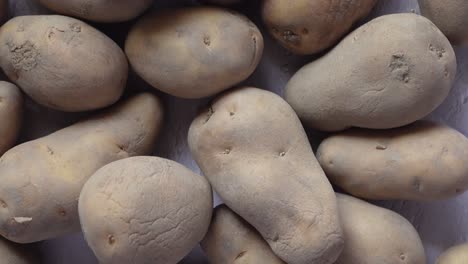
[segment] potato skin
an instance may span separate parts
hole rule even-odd
[[[19,243],[29,243],[56,237],[79,230],[78,208],[78,197],[84,183],[96,170],[113,161],[137,155],[150,154],[161,125],[162,113],[161,104],[156,96],[149,94],[140,94],[121,103],[90,119],[80,122],[44,137],[19,145],[5,153],[0,159],[0,205],[0,235]]]
[[[13,84],[4,81],[0,81],[0,150],[0,156],[14,145],[18,136],[21,127],[23,116],[23,98],[22,94],[18,88]]]
[[[118,45],[105,35],[83,22],[73,18],[55,15],[39,15],[37,16],[21,16],[13,18],[0,28],[0,66],[9,78],[14,82],[28,95],[38,103],[57,110],[73,112],[98,109],[115,103],[121,95],[125,87],[128,73],[128,65],[125,55]]]
[[[397,263],[408,264],[426,264],[426,259],[423,245],[417,232],[410,222],[398,214],[390,210],[379,207],[353,197],[341,194],[337,194],[337,198],[340,217],[344,234],[345,243],[344,250],[335,264],[393,264]]]
[[[10,264],[37,264],[41,262],[39,258],[36,253],[30,245],[22,245],[13,243],[1,237],[0,238],[0,249],[1,263]]]
[[[384,131],[359,129],[352,129],[332,136],[324,140],[319,147],[317,154],[319,162],[332,182],[355,196],[368,199],[432,200],[449,198],[468,190],[468,139],[459,132],[444,125],[428,121],[419,121],[409,126]]]
[[[198,98],[210,96],[229,88],[250,76],[256,68],[261,58],[263,51],[263,38],[258,28],[246,17],[233,11],[214,7],[196,7],[161,11],[157,13],[149,14],[141,19],[130,32],[126,41],[125,50],[132,67],[141,77],[155,88],[172,95],[185,98]]]
[[[446,98],[453,84],[457,68],[455,54],[447,38],[427,18],[414,14],[393,14],[379,17],[371,21],[350,34],[334,49],[319,59],[305,66],[296,73],[287,85],[285,93],[286,99],[292,106],[306,125],[320,130],[331,131],[339,131],[352,126],[377,129],[385,129],[399,127],[421,119],[432,111]]]
[[[340,0],[336,1],[324,0],[297,0],[293,1],[275,0],[263,0],[262,17],[267,28],[273,37],[284,47],[294,53],[304,55],[317,53],[332,46],[346,33],[350,30],[353,24],[369,14],[377,0]]]
[[[441,255],[439,257],[436,261],[436,264],[464,264],[468,262],[468,243],[463,244],[459,245],[453,247],[449,249]]]
[[[214,211],[213,216],[209,230],[202,242],[201,245],[211,264],[221,264],[230,263],[243,264],[287,264],[274,254],[272,250],[267,243],[255,229],[225,205],[220,205]]]
[[[133,263],[148,264],[155,263],[176,264],[196,246],[203,238],[209,227],[213,207],[212,190],[207,180],[203,177],[194,173],[185,167],[173,161],[155,157],[134,157],[111,163],[98,170],[85,185],[80,196],[79,205],[80,221],[87,241],[102,264],[124,264]]]
[[[280,97],[268,91],[248,87],[229,92],[218,98],[206,112],[199,115],[193,122],[189,130],[188,143],[193,156],[203,172],[226,205],[252,225],[265,239],[278,257],[291,264],[313,264],[332,263],[336,260],[343,246],[335,195],[331,186],[315,158],[302,125],[291,107]]]

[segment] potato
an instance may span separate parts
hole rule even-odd
[[[134,157],[111,163],[98,170],[85,185],[79,198],[79,211],[80,221],[87,241],[99,260],[101,264],[127,264],[131,263],[146,264],[176,264],[196,246],[203,238],[208,229],[212,213],[213,204],[211,187],[205,178],[194,173],[185,167],[173,161],[155,157]]]
[[[39,2],[48,8],[58,13],[78,17],[89,20],[100,22],[120,22],[130,20],[138,16],[151,6],[153,2],[152,0],[91,0],[93,1],[87,0],[39,0]]]
[[[297,0],[293,1],[275,0],[264,0],[262,10],[262,18],[268,30],[275,39],[283,46],[294,53],[304,55],[317,53],[332,46],[344,35],[349,31],[353,24],[369,14],[377,0],[357,0],[353,1],[345,0],[332,1],[328,0]]]
[[[103,166],[113,161],[133,156],[151,153],[157,135],[161,124],[162,114],[161,103],[156,97],[150,94],[140,94],[94,117],[58,131],[47,136],[19,145],[5,153],[0,159],[0,228],[0,234],[10,240],[21,243],[29,243],[56,237],[79,230],[78,207],[78,200],[79,194],[86,180],[96,171]]]
[[[212,221],[208,232],[201,245],[211,264],[239,263],[250,264],[286,264],[274,254],[269,246],[257,231],[240,217],[224,205],[220,205],[215,209]]]
[[[128,69],[128,64],[122,50],[110,38],[83,22],[69,17],[54,15],[39,15],[37,16],[22,16],[13,18],[0,28],[0,66],[9,78],[14,82],[28,95],[38,103],[54,109],[71,112],[98,109],[112,104],[118,100],[122,93],[126,84]]]
[[[384,129],[402,126],[423,118],[437,107],[447,96],[452,86],[456,72],[456,61],[454,51],[446,37],[428,20],[422,16],[407,13],[382,16],[371,21],[347,36],[337,47],[321,58],[305,66],[294,75],[288,84],[285,92],[286,98],[306,125],[320,130],[331,131],[343,130],[351,126],[378,129]]]
[[[18,88],[13,84],[6,82],[0,81],[0,150],[0,156],[10,148],[14,145],[18,136],[20,129],[22,121],[23,115],[23,98],[22,94]]]
[[[394,264],[398,263],[411,264],[426,264],[424,248],[417,232],[413,226],[405,218],[394,212],[383,208],[378,207],[347,195],[337,194],[337,198],[340,217],[344,234],[345,244],[343,252],[335,264]]]
[[[446,126],[428,121],[420,121],[408,126],[385,131],[358,129],[352,129],[332,136],[324,140],[319,147],[317,154],[319,162],[332,182],[355,196],[370,199],[432,200],[448,198],[463,192],[468,189],[468,139],[457,131]]]
[[[449,249],[445,252],[436,260],[436,264],[466,264],[468,261],[468,243],[464,244],[460,244],[462,245],[455,246]]]
[[[15,244],[0,237],[0,251],[1,261],[0,263],[5,264],[36,264],[41,262],[35,251],[33,251],[31,247],[25,245]]]
[[[465,0],[447,0],[443,1],[425,0],[418,0],[422,15],[423,15],[430,19],[448,38],[453,44],[467,44],[468,40],[468,2]]]
[[[171,95],[186,98],[198,98],[210,96],[229,88],[250,76],[257,66],[261,58],[263,50],[263,38],[258,28],[246,17],[233,11],[212,7],[195,7],[191,8],[173,9],[147,15],[138,22],[130,32],[126,40],[125,51],[133,68],[143,79],[156,88]]]
[[[335,194],[323,171],[315,158],[302,125],[291,107],[280,97],[268,91],[247,87],[230,92],[218,98],[207,111],[199,115],[191,124],[188,137],[189,146],[193,156],[203,172],[226,205],[257,229],[273,250],[275,254],[289,264],[313,264],[333,263],[341,252],[343,241],[338,216]]]

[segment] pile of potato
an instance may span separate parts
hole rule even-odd
[[[101,264],[174,264],[180,262],[199,242],[211,263],[278,264],[425,264],[426,256],[422,242],[415,227],[401,215],[362,200],[417,200],[428,201],[451,198],[468,190],[468,140],[463,134],[443,124],[422,120],[443,102],[454,85],[458,64],[451,44],[464,45],[468,39],[468,3],[461,0],[436,1],[419,0],[423,16],[411,13],[387,15],[363,22],[378,1],[266,0],[255,3],[258,13],[252,20],[237,10],[249,1],[203,1],[190,7],[150,10],[153,0],[38,0],[55,14],[13,17],[0,27],[0,67],[10,82],[0,82],[0,248],[1,263],[16,264],[41,263],[33,245],[21,245],[57,238],[80,230]],[[187,99],[212,99],[192,122],[187,137],[191,154],[205,176],[200,176],[178,162],[151,155],[166,122],[161,93]],[[284,98],[272,92],[242,84],[257,68],[263,56],[264,38],[272,38],[291,53],[318,56],[294,74],[285,88]],[[64,112],[89,112],[83,120],[45,136],[19,144],[25,97],[42,106]],[[123,47],[90,24],[123,22],[133,21]],[[438,264],[468,263],[468,245],[459,245],[440,256]],[[328,132],[315,154],[310,144],[306,128]],[[142,91],[127,84],[132,73],[152,87],[155,91]],[[225,203],[213,209],[212,188]],[[1,1],[0,9],[6,17],[7,1]]]

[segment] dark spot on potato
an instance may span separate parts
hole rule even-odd
[[[58,208],[57,212],[61,217],[65,217],[67,214],[66,210],[64,208],[60,207],[61,208]]]
[[[445,66],[444,73],[444,77],[446,78],[450,76],[450,74],[447,68],[447,66]]]
[[[231,115],[229,116],[234,116],[235,114],[236,113],[231,111],[229,114]]]
[[[410,79],[409,75],[410,73],[410,67],[408,62],[406,58],[403,54],[393,54],[389,66],[393,75],[398,79],[406,83],[408,83]]]
[[[380,144],[376,146],[376,149],[379,150],[386,150],[387,148],[387,146]]]
[[[276,233],[272,240],[273,242],[277,242],[279,239],[279,235],[277,234]]]
[[[298,45],[301,40],[301,37],[293,32],[294,31],[288,30],[286,30],[282,32],[282,37],[285,41],[296,45],[297,43]]]
[[[237,260],[243,257],[247,252],[248,251],[244,251],[240,252],[236,257],[235,260]]]
[[[302,31],[303,34],[306,35],[310,32],[309,31],[307,28],[304,28]]]
[[[406,255],[403,253],[400,254],[400,258],[402,261],[406,260]]]
[[[73,24],[69,24],[69,27],[72,32],[76,32],[77,33],[81,32],[81,26],[77,23],[71,23]]]
[[[431,44],[429,46],[429,50],[433,53],[440,59],[444,56],[445,52],[446,52],[445,49],[441,48],[437,48]]]
[[[284,157],[286,154],[286,152],[284,151],[280,152],[279,155],[280,157]]]
[[[116,241],[115,237],[112,235],[108,235],[107,240],[107,241],[109,245],[113,245]]]
[[[332,166],[334,165],[334,163],[332,159],[331,158],[328,162],[329,165]]]
[[[232,148],[229,147],[225,149],[223,153],[223,154],[227,155],[231,153],[232,149]]]
[[[9,46],[10,54],[11,63],[12,63],[15,70],[22,70],[27,71],[31,70],[36,67],[38,58],[39,57],[39,53],[34,44],[29,41],[27,41],[22,44],[18,45],[11,43],[6,44]]]
[[[50,149],[50,146],[45,147],[47,148],[47,151],[50,155],[54,155],[54,151],[53,151],[51,147]]]
[[[413,184],[412,185],[415,191],[420,192],[424,191],[423,190],[423,186],[419,178],[420,177],[415,177],[413,181]]]
[[[207,116],[204,123],[205,124],[209,121],[211,117],[214,113],[214,111],[212,107],[210,107],[207,112]]]
[[[7,208],[8,207],[5,201],[4,200],[0,200],[0,207],[5,208]]]
[[[211,41],[210,37],[206,36],[205,36],[203,40],[203,41],[206,46],[210,46],[211,45]]]

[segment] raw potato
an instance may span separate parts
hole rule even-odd
[[[149,8],[153,2],[153,0],[78,0],[39,0],[41,4],[52,10],[62,14],[78,17],[89,20],[100,22],[120,22],[129,20],[135,18]]]
[[[208,229],[212,213],[213,204],[211,187],[205,178],[194,173],[185,167],[173,161],[155,157],[135,157],[114,162],[105,166],[97,171],[84,186],[79,202],[79,212],[81,224],[87,241],[99,260],[101,264],[127,264],[131,263],[146,264],[176,264],[186,255],[202,240]]]
[[[465,0],[446,0],[442,1],[434,0],[418,0],[421,11],[421,14],[430,19],[449,39],[454,44],[467,44],[468,40],[468,2]]]
[[[277,0],[263,0],[262,14],[263,20],[272,36],[282,45],[289,50],[298,54],[312,54],[317,53],[332,46],[344,35],[350,30],[354,23],[360,20],[369,14],[377,0],[340,0],[336,1],[326,0],[297,0],[293,1]]]
[[[425,254],[421,239],[412,224],[403,217],[393,211],[375,206],[364,201],[345,195],[337,194],[337,198],[340,217],[344,234],[345,244],[343,252],[335,264],[426,264]]]
[[[18,136],[21,127],[23,115],[23,98],[22,94],[18,88],[13,84],[4,81],[0,81],[0,150],[0,156],[14,145]]]
[[[431,200],[449,198],[463,192],[468,189],[468,139],[462,134],[457,131],[446,126],[428,121],[420,121],[405,127],[382,131],[377,130],[353,129],[334,135],[324,140],[319,147],[317,154],[319,162],[332,182],[355,196],[370,199]]]
[[[211,264],[239,263],[246,264],[286,264],[274,254],[269,246],[261,236],[253,227],[232,211],[226,205],[220,205],[215,209],[209,231],[203,240],[201,245]]]
[[[143,79],[156,88],[171,95],[186,98],[199,98],[213,95],[231,87],[249,77],[256,68],[261,58],[263,50],[263,38],[258,28],[246,17],[233,11],[212,7],[196,7],[192,8],[173,9],[147,15],[137,23],[128,35],[125,47],[126,53],[133,68]]]
[[[157,135],[162,121],[162,113],[161,104],[156,96],[149,94],[139,94],[94,117],[58,131],[42,138],[24,143],[6,152],[0,159],[0,230],[0,234],[10,240],[21,243],[29,243],[56,237],[79,230],[78,207],[78,197],[83,185],[90,176],[101,167],[113,161],[133,156],[151,153]]]
[[[191,125],[188,138],[189,146],[193,156],[203,172],[226,205],[252,225],[263,236],[278,257],[290,264],[329,264],[335,261],[342,250],[343,240],[339,222],[335,194],[323,171],[315,158],[302,125],[291,107],[280,97],[268,91],[255,88],[243,88],[225,94],[217,99],[208,111],[198,116]]]
[[[436,260],[436,264],[464,264],[468,263],[468,242],[467,244],[463,244],[453,247],[449,249],[445,252]]]
[[[39,256],[35,255],[32,248],[26,245],[15,244],[0,237],[0,256],[1,258],[0,263],[5,264],[36,264],[40,263]]]
[[[294,75],[288,84],[285,92],[286,98],[306,125],[320,130],[331,131],[343,130],[351,126],[378,129],[394,128],[411,123],[422,118],[431,112],[446,98],[453,84],[456,72],[456,59],[453,49],[445,36],[427,18],[414,14],[395,14],[382,16],[371,21],[350,34],[334,49],[319,59],[305,66]]]
[[[34,100],[38,103],[57,110],[74,112],[97,109],[111,105],[119,99],[125,87],[128,73],[128,65],[125,55],[118,45],[105,35],[83,22],[73,18],[55,15],[41,15],[37,16],[22,16],[13,18],[0,28],[0,65],[6,75]]]

